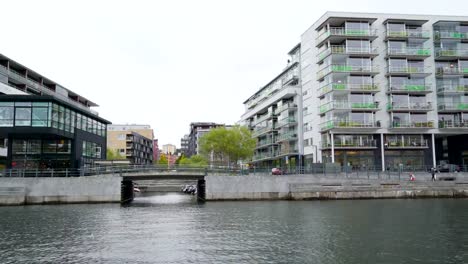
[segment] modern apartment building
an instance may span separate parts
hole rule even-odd
[[[166,144],[162,146],[162,152],[165,154],[175,154],[177,150],[176,146],[172,144]]]
[[[183,138],[181,138],[181,150],[180,148],[181,154],[186,155],[187,155],[188,150],[189,146],[189,135],[187,134],[186,136],[185,134]]]
[[[107,144],[108,148],[113,150],[119,154],[122,158],[127,160],[132,164],[138,164],[140,165],[153,163],[153,131],[149,125],[109,125],[107,133]]]
[[[252,130],[253,136],[258,140],[253,159],[253,163],[257,166],[261,167],[266,166],[283,166],[287,164],[297,165],[302,164],[303,145],[302,144],[303,127],[301,110],[302,106],[300,70],[301,57],[301,46],[299,43],[288,53],[290,57],[286,68],[277,76],[244,102],[245,108],[245,112],[241,118],[243,124],[248,126]]]
[[[98,116],[97,112],[90,108],[98,105],[91,101],[11,59],[0,53],[0,142],[2,142],[1,154],[5,156],[3,167],[18,169],[42,169],[65,168],[78,168],[92,164],[94,160],[106,159],[106,127],[110,122]]]
[[[204,134],[208,133],[211,129],[219,127],[223,127],[226,125],[222,124],[219,124],[211,122],[194,122],[190,124],[190,131],[188,143],[188,148],[186,153],[184,154],[188,157],[200,154],[199,147],[198,149],[199,144],[199,140]]]
[[[378,167],[384,169],[405,166],[433,166],[443,160],[453,164],[468,165],[468,17],[390,14],[327,12],[301,36],[299,61],[302,87],[302,107],[299,111],[303,115],[304,162],[306,166],[314,162],[333,162],[358,168]],[[243,117],[249,114],[247,110]]]

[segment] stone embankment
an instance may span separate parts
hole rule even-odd
[[[46,204],[51,203],[92,203],[115,202],[120,202],[121,194],[121,177],[111,176],[91,176],[87,177],[35,178],[12,178],[4,177],[0,178],[0,205]]]
[[[452,181],[438,181],[432,182],[429,177],[425,176],[417,177],[417,181],[412,181],[401,179],[357,179],[341,177],[333,177],[325,178],[318,175],[284,175],[280,176],[264,175],[232,176],[206,176],[206,200],[296,200],[319,199],[364,199],[397,198],[450,197],[456,198],[463,197],[468,197],[468,176],[461,173],[457,175],[444,175],[448,179]]]

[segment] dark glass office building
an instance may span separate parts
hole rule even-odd
[[[0,141],[6,151],[1,160],[3,167],[17,169],[39,169],[78,168],[92,164],[94,160],[105,159],[106,151],[106,127],[110,122],[98,116],[90,107],[97,105],[93,103],[11,60],[0,54]]]

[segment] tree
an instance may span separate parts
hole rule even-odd
[[[168,164],[168,160],[165,154],[161,154],[159,160],[158,159],[157,164],[163,165],[167,165]]]
[[[253,155],[256,144],[256,140],[252,136],[250,131],[247,127],[241,126],[235,126],[228,129],[224,127],[214,128],[200,138],[200,143],[199,145],[201,153],[210,160],[219,162],[230,167],[232,163],[237,164],[238,161],[250,159]]]
[[[113,150],[114,149],[107,149],[106,154],[106,159],[109,160],[121,160],[126,158],[120,154],[117,149]]]
[[[193,167],[206,167],[208,164],[208,160],[204,157],[199,155],[195,155],[189,158],[184,157],[180,159],[180,163],[178,163],[182,166]]]

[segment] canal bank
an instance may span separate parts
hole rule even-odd
[[[371,199],[394,198],[464,198],[468,197],[468,176],[459,174],[457,175],[444,175],[455,180],[447,181],[438,181],[432,182],[429,177],[417,176],[420,180],[413,181],[398,179],[357,179],[341,177],[329,178],[324,178],[319,176],[307,175],[284,175],[280,176],[262,175],[236,176],[206,176],[206,200],[211,201],[234,200],[289,200],[330,199]]]
[[[120,202],[121,194],[121,177],[113,176],[89,176],[85,177],[58,177],[54,178],[48,177],[26,178],[15,177],[11,178],[6,177],[0,178],[0,205],[14,205],[37,204],[82,203],[97,203]]]

